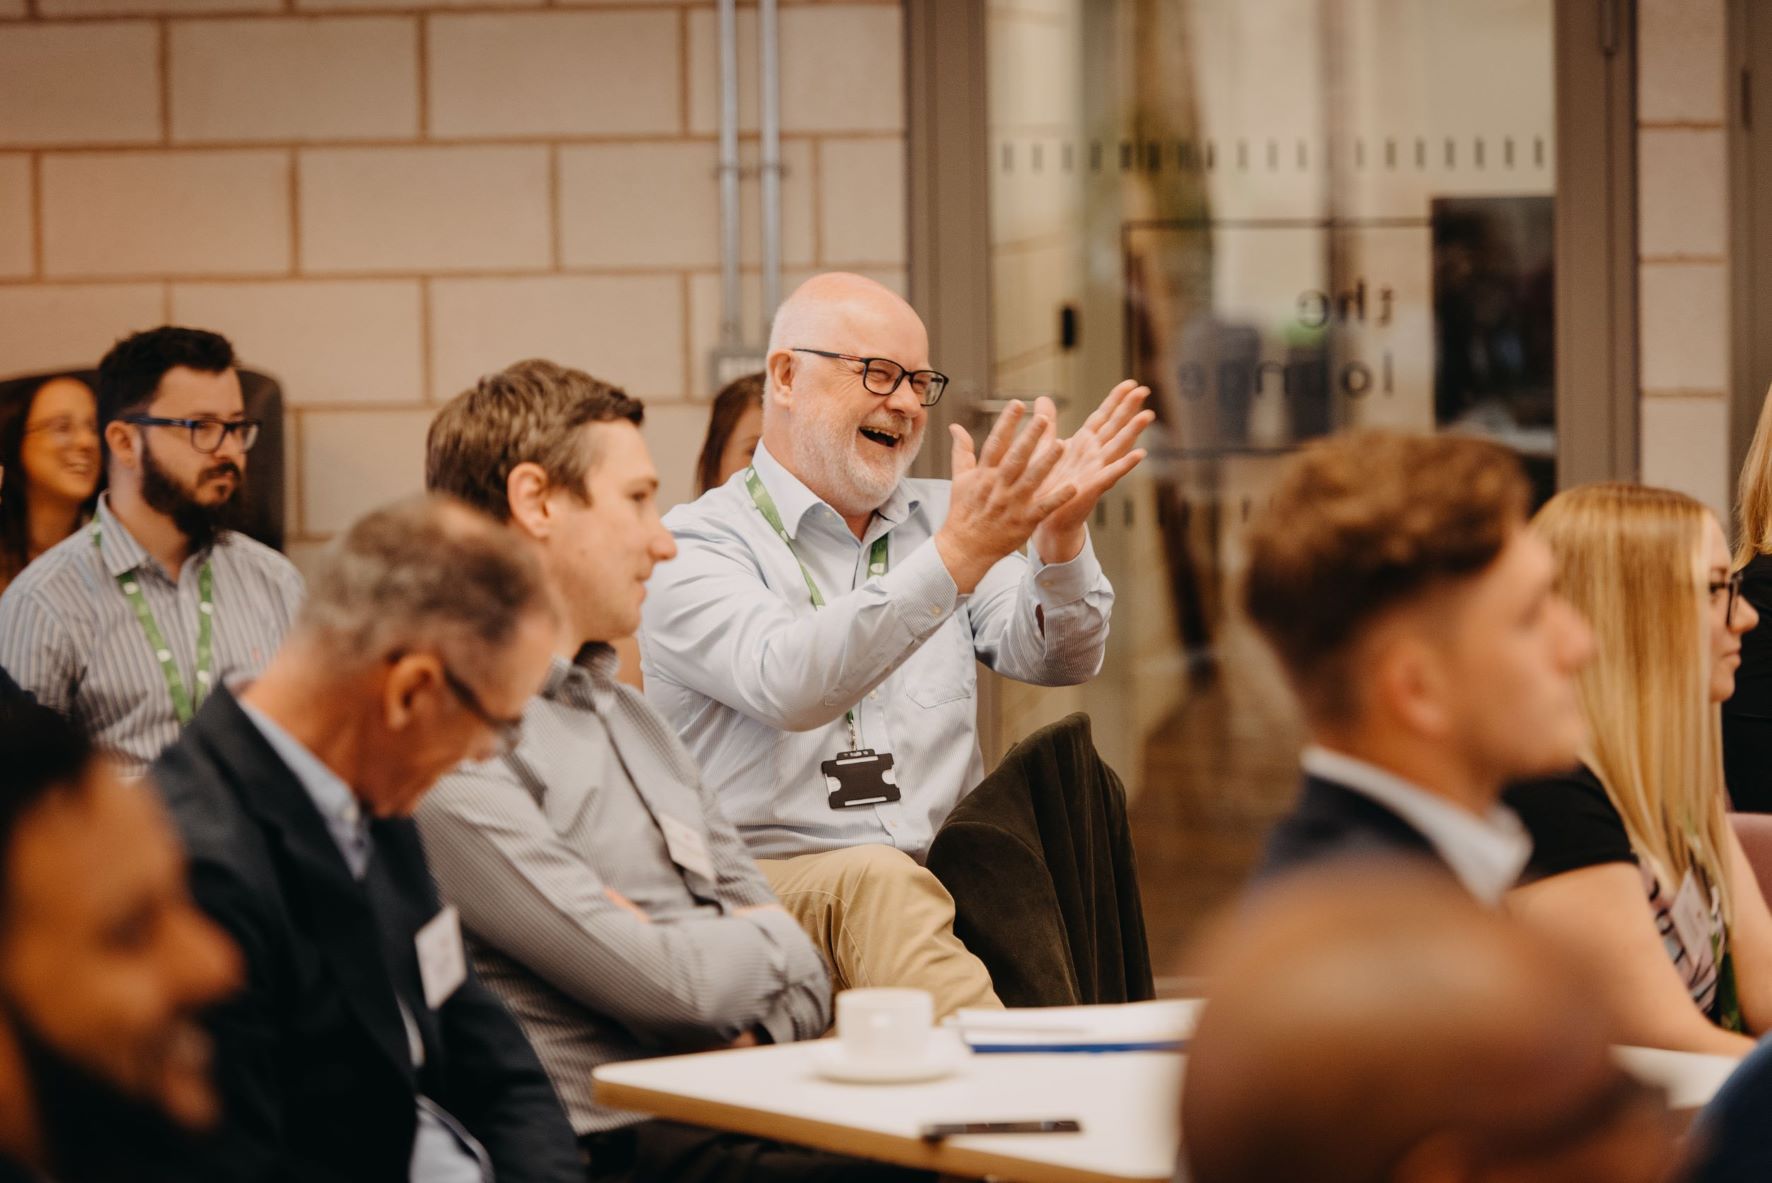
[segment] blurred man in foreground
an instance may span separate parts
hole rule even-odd
[[[209,1045],[195,1014],[239,983],[239,957],[224,935],[195,908],[187,892],[184,863],[165,812],[152,792],[122,784],[85,737],[56,712],[28,702],[0,702],[0,762],[8,771],[0,792],[0,1181],[56,1178],[61,1183],[174,1179],[191,1130],[213,1125],[219,1107],[209,1079]]]
[[[1303,871],[1259,893],[1206,944],[1202,967],[1212,980],[1210,1000],[1190,1045],[1182,1107],[1183,1147],[1192,1183],[1371,1183],[1413,1181],[1440,1183],[1657,1183],[1670,1177],[1676,1150],[1663,1096],[1619,1069],[1610,1055],[1611,1025],[1588,985],[1558,952],[1481,905],[1429,866],[1389,859]]]

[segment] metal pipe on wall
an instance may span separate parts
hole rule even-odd
[[[760,65],[761,194],[763,211],[762,234],[762,304],[765,339],[782,296],[781,199],[782,162],[780,140],[779,27],[776,0],[759,0],[758,10]]]
[[[740,269],[740,184],[741,170],[738,145],[739,98],[737,52],[737,0],[720,0],[718,12],[719,39],[720,109],[719,169],[721,216],[722,307],[720,341],[722,348],[735,349],[742,344]]]

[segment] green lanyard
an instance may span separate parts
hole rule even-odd
[[[178,723],[183,726],[189,723],[209,690],[213,674],[213,623],[214,619],[213,574],[210,561],[206,558],[198,572],[199,602],[199,624],[195,673],[196,691],[194,698],[188,691],[165,638],[149,606],[133,570],[116,575],[118,586],[130,603],[149,645],[161,667]],[[90,530],[95,548],[102,550],[102,532],[95,522]]]
[[[798,564],[815,609],[825,607],[825,601],[810,571],[802,559],[785,527],[773,500],[753,467],[746,470],[745,483],[752,500],[762,515],[782,540]],[[888,538],[883,534],[872,543],[869,555],[868,572],[870,579],[885,575],[889,569]],[[850,732],[851,749],[859,749],[861,745],[861,731],[856,712],[852,708],[845,716]]]

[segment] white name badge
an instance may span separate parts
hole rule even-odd
[[[467,971],[464,946],[458,913],[455,907],[446,905],[416,933],[415,942],[426,1005],[433,1010],[438,1009],[465,980]]]
[[[1670,918],[1683,947],[1694,965],[1706,965],[1711,963],[1713,955],[1711,936],[1712,930],[1710,906],[1701,888],[1699,878],[1689,870],[1684,877],[1670,907]]]
[[[671,860],[686,871],[713,881],[715,877],[710,855],[704,838],[698,831],[668,815],[660,814],[659,821]]]

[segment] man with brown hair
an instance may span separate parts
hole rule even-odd
[[[1513,883],[1531,848],[1525,831],[1497,799],[1507,780],[1572,767],[1585,734],[1574,678],[1593,648],[1589,628],[1552,587],[1552,554],[1527,526],[1529,488],[1516,457],[1500,445],[1468,437],[1367,431],[1333,437],[1306,447],[1290,462],[1249,531],[1245,605],[1252,622],[1271,644],[1302,704],[1312,743],[1303,752],[1304,785],[1300,802],[1273,832],[1259,875],[1338,856],[1382,852],[1411,854],[1439,862],[1478,897],[1493,902]]]
[[[427,484],[479,507],[534,551],[565,613],[547,680],[523,713],[521,738],[499,758],[458,768],[420,806],[417,815],[441,890],[461,911],[476,966],[516,1015],[554,1081],[598,1180],[837,1180],[854,1183],[906,1177],[899,1169],[663,1122],[600,1105],[593,1099],[592,1072],[600,1064],[714,1047],[817,1037],[831,1023],[831,983],[816,947],[778,900],[673,731],[636,691],[618,683],[612,640],[634,633],[648,575],[677,549],[656,506],[657,476],[640,432],[641,403],[580,371],[533,359],[488,376],[441,409],[428,434]]]

